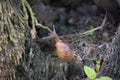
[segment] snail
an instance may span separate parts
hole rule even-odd
[[[75,51],[73,47],[65,40],[60,39],[60,38],[57,34],[55,30],[55,27],[53,31],[54,32],[51,32],[49,36],[46,38],[52,38],[55,42],[56,51],[59,58],[63,61],[80,61],[81,59],[79,55],[75,54]]]

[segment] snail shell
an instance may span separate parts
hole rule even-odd
[[[74,52],[74,51],[72,47],[66,42],[62,40],[58,40],[60,41],[57,41],[55,45],[58,56],[61,60],[68,61],[72,60],[72,59],[74,55],[73,56]]]

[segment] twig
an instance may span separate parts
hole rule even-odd
[[[70,37],[80,36],[79,35],[81,36],[79,37],[83,37],[87,35],[87,33],[96,31],[97,30],[101,29],[109,23],[106,23],[107,16],[107,12],[103,20],[101,25],[96,28],[95,28],[91,30],[86,31],[82,33],[72,34],[65,35],[63,36],[59,36],[62,38],[71,36]]]
[[[101,74],[101,73],[104,69],[106,65],[106,59],[105,59],[102,64],[100,70],[97,74],[97,75]]]
[[[102,29],[104,26],[107,25],[108,23],[106,23],[106,19],[107,17],[106,16],[107,16],[107,14],[105,15],[104,19],[103,19],[102,24],[99,26],[98,27],[91,30],[85,31],[86,32],[80,33],[80,35],[86,35],[87,33],[93,32],[100,29]],[[105,24],[106,23],[106,24]]]

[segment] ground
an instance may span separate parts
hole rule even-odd
[[[114,5],[111,9],[111,6],[104,6],[104,1],[101,5],[93,1],[85,1],[77,0],[78,1],[69,0],[71,1],[65,0],[58,1],[54,0],[46,0],[30,1],[28,0],[32,8],[35,15],[40,23],[47,26],[51,29],[54,24],[57,33],[61,38],[67,40],[74,48],[76,52],[80,55],[83,60],[81,63],[67,63],[62,61],[58,58],[56,54],[54,45],[54,41],[50,40],[42,40],[42,38],[48,36],[49,32],[49,31],[46,30],[41,28],[36,28],[37,30],[37,36],[36,40],[39,45],[36,46],[36,50],[40,48],[44,55],[38,61],[38,57],[42,54],[36,54],[39,56],[34,56],[37,58],[33,58],[33,62],[31,62],[33,73],[31,73],[32,77],[29,74],[29,78],[35,78],[35,80],[39,80],[37,79],[44,80],[50,80],[54,79],[61,80],[80,80],[86,77],[85,76],[83,69],[83,65],[88,65],[94,68],[96,64],[94,60],[92,61],[88,59],[98,58],[97,57],[101,60],[101,65],[103,69],[99,75],[97,77],[107,75],[113,78],[110,73],[105,73],[112,67],[110,67],[111,64],[105,56],[110,54],[110,47],[106,47],[111,45],[112,40],[118,28],[119,20],[119,14],[118,16],[119,10],[119,6]],[[82,33],[86,32],[86,31],[95,29],[101,26],[101,28],[93,31],[94,32],[90,32],[83,34]],[[45,64],[42,64],[42,60],[45,60]],[[105,22],[102,27],[101,25],[105,19]],[[115,4],[117,3],[113,3],[109,2],[108,4]],[[57,64],[55,68],[54,64]],[[104,67],[108,65],[109,65],[109,67]],[[46,70],[44,72],[42,68]],[[41,72],[36,72],[38,71],[43,71]],[[39,75],[43,75],[39,77],[38,78]],[[56,79],[55,75],[56,76],[58,77]],[[54,66],[54,70],[53,67],[53,65]],[[52,74],[49,73],[53,72],[52,73]],[[41,59],[44,58],[46,59]]]
[[[9,2],[3,2],[2,6],[2,11],[1,23],[3,23],[1,30],[2,35],[0,36],[2,40],[0,48],[1,53],[5,56],[1,58],[1,62],[1,64],[10,68],[6,71],[6,67],[1,67],[5,73],[4,75],[0,74],[4,77],[2,78],[8,79],[12,78],[16,80],[87,80],[87,77],[83,70],[84,65],[90,66],[91,68],[95,69],[97,73],[97,78],[104,76],[108,76],[115,80],[119,80],[120,78],[119,76],[120,72],[119,66],[120,66],[119,62],[120,44],[119,39],[120,41],[120,31],[119,22],[120,17],[119,15],[120,11],[119,0],[83,0],[85,1],[79,0],[27,0],[29,4],[24,0],[16,1],[7,0]],[[65,40],[74,48],[75,54],[79,55],[81,59],[80,61],[62,61],[56,53],[55,42],[52,38],[44,38],[49,36],[50,32],[48,28],[52,30],[54,25],[57,33],[61,40]],[[33,24],[34,20],[32,24],[33,17],[32,10],[34,13],[34,15],[38,21],[38,23],[43,25],[47,27],[47,29],[43,28],[44,27],[38,26],[35,22],[35,27]],[[10,62],[5,64],[2,58],[8,58],[5,62]],[[100,66],[100,70],[96,70],[96,65]],[[5,44],[4,40],[5,38],[6,44]],[[19,52],[22,54],[17,54]],[[6,78],[10,76],[13,77]],[[14,55],[12,55],[13,53],[14,51]],[[8,22],[8,24],[5,23]]]

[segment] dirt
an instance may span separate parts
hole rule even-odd
[[[39,42],[39,39],[40,41],[42,37],[44,37],[48,36],[49,32],[47,30],[40,28],[36,28],[37,30],[37,38],[36,38],[38,42],[33,42],[34,50],[34,57],[30,63],[28,67],[29,62],[23,63],[25,64],[22,68],[24,69],[21,69],[21,66],[17,68],[19,69],[17,70],[25,70],[22,75],[19,72],[18,75],[22,77],[17,80],[19,80],[22,78],[25,80],[29,79],[30,80],[77,80],[81,80],[86,77],[83,70],[83,65],[88,65],[92,67],[95,67],[95,61],[93,60],[88,60],[90,59],[98,57],[101,61],[101,66],[104,61],[106,54],[110,52],[108,46],[112,45],[110,44],[112,40],[112,39],[116,32],[119,24],[119,6],[117,2],[109,2],[107,7],[103,4],[106,2],[104,2],[100,4],[96,3],[96,0],[90,0],[92,1],[84,0],[85,1],[79,0],[59,0],[61,1],[55,0],[28,0],[32,8],[34,13],[38,20],[41,24],[49,26],[50,29],[52,29],[52,26],[55,25],[55,28],[58,35],[62,38],[68,41],[74,48],[76,52],[80,55],[83,60],[83,62],[77,64],[71,63],[62,62],[57,56],[55,53],[54,41],[50,40],[46,40]],[[101,25],[106,15],[107,19],[103,27],[93,32],[86,33],[85,35],[80,35],[83,33],[89,30],[95,29]],[[111,76],[111,74],[107,73],[103,74],[97,75],[99,76],[97,77],[106,75]],[[116,4],[113,8],[111,11],[110,9],[112,5],[110,4]],[[109,50],[107,53],[105,49]],[[26,71],[25,69],[26,65],[27,66]],[[114,78],[115,76],[111,77]],[[44,61],[46,62],[41,62]]]

